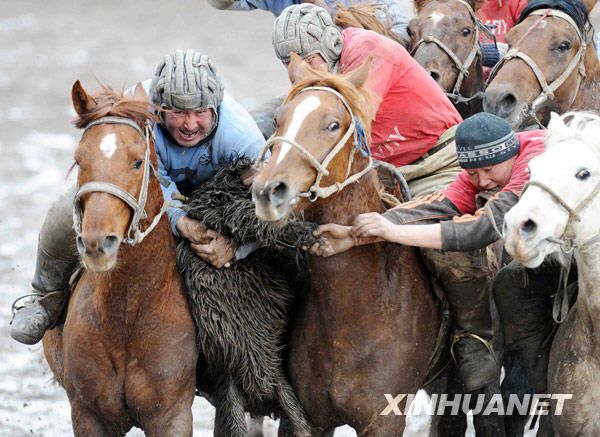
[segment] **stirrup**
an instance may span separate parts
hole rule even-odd
[[[454,351],[455,344],[463,338],[467,337],[471,337],[481,342],[486,348],[493,358],[496,363],[499,364],[496,356],[491,345],[490,341],[487,340],[476,334],[467,332],[463,332],[455,335],[453,337],[450,349],[450,351],[452,358],[455,363],[457,362]]]
[[[14,300],[11,306],[11,311],[13,319],[17,311],[25,306],[25,304],[23,304],[17,307],[17,304],[23,299],[35,296],[39,297],[43,297],[45,295],[44,294],[39,292],[35,293],[32,293],[24,295],[21,296]]]

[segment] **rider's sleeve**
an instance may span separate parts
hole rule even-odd
[[[213,141],[213,157],[217,163],[228,163],[240,157],[247,157],[253,160],[257,158],[263,146],[265,141],[263,136],[255,121],[244,108],[229,95],[226,91],[220,110],[220,116],[219,125]]]
[[[450,219],[455,216],[460,215],[459,211],[442,192],[437,192],[429,195],[420,197],[416,200],[404,203],[382,214],[386,219],[395,224],[407,225],[410,224],[431,224]]]
[[[451,220],[441,221],[442,243],[442,250],[451,251],[469,251],[485,247],[501,238],[500,234],[504,221],[504,215],[517,203],[518,199],[517,195],[509,191],[502,191],[497,193],[488,201],[484,207],[479,209],[473,215],[467,214],[455,217]]]
[[[298,0],[209,0],[209,3],[214,7],[222,10],[245,11],[250,11],[258,9],[272,12],[276,16],[280,15],[283,10],[289,5],[300,3]]]
[[[179,236],[176,226],[177,221],[185,214],[184,210],[179,207],[182,205],[181,201],[172,198],[173,194],[180,195],[180,193],[175,183],[169,175],[161,158],[160,154],[158,154],[158,171],[161,178],[161,188],[165,202],[168,202],[171,206],[167,208],[167,213],[172,231],[175,236]]]

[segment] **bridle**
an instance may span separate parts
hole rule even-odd
[[[534,15],[541,17],[519,40],[515,45],[516,47],[510,49],[491,72],[487,83],[490,84],[499,70],[506,62],[517,58],[523,61],[530,68],[537,80],[541,88],[540,94],[529,104],[520,113],[514,123],[518,127],[525,119],[530,118],[534,120],[540,127],[545,128],[539,120],[536,115],[537,110],[545,103],[549,100],[554,99],[554,93],[568,78],[577,67],[578,71],[576,91],[571,101],[568,106],[570,108],[578,93],[582,82],[586,78],[585,61],[584,55],[588,42],[573,19],[567,14],[559,10],[549,9],[544,10],[540,9],[530,13],[529,16]],[[545,76],[533,59],[518,48],[518,44],[540,23],[548,16],[556,17],[565,21],[571,25],[579,37],[580,43],[579,50],[566,67],[560,76],[550,83],[546,80]]]
[[[451,92],[445,92],[446,96],[455,104],[464,103],[468,103],[473,100],[483,98],[484,92],[480,90],[471,96],[465,98],[460,91],[464,79],[469,76],[469,70],[477,57],[481,55],[481,49],[479,41],[479,32],[482,32],[491,39],[495,41],[495,37],[485,24],[480,21],[475,15],[473,8],[466,1],[460,0],[455,0],[466,7],[473,23],[474,27],[474,43],[471,50],[463,62],[459,58],[450,48],[439,39],[433,36],[429,35],[423,37],[419,40],[411,51],[411,56],[413,56],[421,45],[425,43],[432,43],[437,45],[452,61],[458,73]]]
[[[308,161],[317,172],[316,179],[310,188],[305,192],[300,193],[296,196],[306,198],[311,202],[329,197],[338,192],[348,185],[356,182],[373,168],[373,161],[366,137],[360,121],[356,118],[350,106],[342,95],[331,87],[314,86],[303,89],[293,97],[307,91],[323,91],[335,95],[343,104],[350,116],[351,122],[344,134],[321,162],[317,161],[304,146],[293,140],[282,136],[273,136],[267,140],[261,151],[257,161],[261,167],[266,161],[266,154],[271,151],[272,147],[279,142],[288,144],[300,152],[303,157]],[[352,135],[353,138],[354,151],[351,153],[346,172],[345,180],[325,187],[320,186],[322,178],[329,175],[328,165],[345,146]],[[352,164],[357,151],[369,159],[366,167],[357,173],[350,175]]]
[[[77,190],[74,199],[74,225],[77,236],[81,236],[83,208],[81,200],[82,196],[88,193],[101,192],[107,193],[121,200],[133,210],[133,216],[125,238],[123,242],[127,244],[134,245],[142,242],[145,237],[156,227],[169,205],[167,202],[163,202],[161,209],[147,228],[142,232],[140,222],[148,218],[145,207],[150,179],[150,169],[160,182],[161,178],[150,160],[150,151],[153,134],[153,127],[150,122],[146,122],[144,132],[137,123],[130,119],[122,117],[107,116],[94,121],[88,124],[85,129],[83,135],[92,127],[103,124],[116,124],[123,125],[133,128],[145,141],[145,152],[143,162],[143,173],[140,193],[137,200],[131,193],[112,183],[94,181],[86,183]]]
[[[530,180],[524,187],[522,194],[530,187],[536,187],[549,195],[551,199],[568,213],[568,217],[565,229],[559,238],[552,237],[548,237],[544,240],[558,245],[564,257],[563,264],[561,268],[557,293],[553,306],[553,318],[556,323],[562,323],[567,316],[569,311],[568,282],[574,249],[579,249],[600,242],[600,233],[580,243],[575,242],[574,224],[581,221],[581,213],[589,206],[592,201],[600,192],[600,179],[597,183],[592,191],[574,207],[569,206],[555,191],[546,184],[536,181]]]

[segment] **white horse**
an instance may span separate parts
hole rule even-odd
[[[600,430],[600,389],[600,300],[600,117],[589,113],[570,113],[560,117],[553,113],[545,139],[546,151],[531,161],[529,166],[531,178],[519,202],[505,217],[505,234],[506,248],[516,261],[530,268],[538,267],[548,255],[556,256],[563,266],[570,265],[571,254],[575,255],[578,271],[579,295],[575,304],[559,328],[551,349],[548,377],[549,392],[555,394],[572,394],[572,399],[566,400],[561,415],[553,414],[552,421],[557,436],[600,436]],[[565,305],[562,312],[569,310]]]

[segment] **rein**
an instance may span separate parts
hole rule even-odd
[[[373,168],[373,161],[364,131],[360,122],[355,116],[350,106],[342,95],[337,91],[329,87],[313,86],[302,89],[296,96],[307,91],[321,91],[328,92],[336,96],[343,104],[350,116],[351,122],[343,136],[335,145],[321,163],[311,155],[304,146],[293,140],[282,136],[273,136],[268,139],[260,153],[257,161],[260,167],[265,163],[267,154],[276,143],[280,142],[288,144],[300,152],[303,157],[308,161],[317,172],[317,176],[312,186],[305,192],[299,193],[297,197],[305,197],[311,202],[329,197],[338,192],[348,185],[356,182]],[[352,135],[353,137],[354,152],[350,156],[344,181],[335,183],[326,187],[320,187],[322,177],[329,176],[328,166],[331,162],[345,146]],[[354,155],[358,151],[370,161],[364,169],[350,176]]]
[[[538,119],[536,115],[537,110],[545,103],[549,100],[554,99],[554,93],[568,78],[574,71],[577,67],[578,71],[576,91],[569,105],[570,108],[578,93],[582,82],[586,77],[585,62],[584,54],[587,47],[587,41],[582,34],[574,20],[567,14],[561,11],[552,9],[540,10],[533,11],[530,15],[536,15],[541,17],[518,41],[515,48],[511,48],[490,73],[487,84],[489,85],[492,81],[501,67],[507,62],[513,59],[520,59],[530,68],[539,83],[541,90],[540,94],[528,105],[524,108],[515,121],[515,125],[519,125],[527,118],[533,119],[541,128],[546,129]],[[556,17],[565,21],[571,25],[575,30],[580,40],[580,48],[560,76],[550,83],[546,80],[545,76],[533,59],[518,48],[518,44],[535,28],[548,16]]]
[[[85,129],[83,135],[92,127],[103,124],[119,124],[133,128],[144,140],[146,145],[143,163],[143,175],[140,193],[137,200],[131,193],[112,183],[94,181],[86,183],[79,188],[74,198],[74,226],[78,238],[81,234],[83,210],[81,200],[82,196],[88,193],[103,192],[118,198],[128,205],[133,210],[133,217],[123,242],[132,246],[142,242],[147,235],[157,226],[162,216],[170,205],[164,201],[160,211],[145,231],[141,231],[140,221],[147,219],[145,207],[150,179],[150,169],[159,182],[161,179],[157,171],[150,161],[150,146],[153,136],[152,123],[146,122],[144,132],[138,124],[128,118],[108,116],[94,121],[88,124]]]
[[[456,0],[467,8],[475,29],[473,46],[463,63],[458,57],[450,48],[439,39],[433,36],[429,35],[422,37],[411,51],[411,56],[413,56],[421,45],[425,43],[432,43],[437,45],[452,61],[458,73],[453,87],[452,92],[445,92],[446,96],[455,104],[464,103],[468,103],[473,100],[483,98],[484,94],[481,90],[469,97],[464,97],[460,92],[464,79],[469,76],[469,70],[477,57],[481,55],[481,49],[479,41],[479,32],[482,32],[491,39],[495,41],[495,36],[475,15],[475,13],[470,4],[462,0]]]

